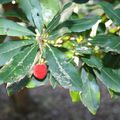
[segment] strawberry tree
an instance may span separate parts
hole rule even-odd
[[[9,95],[13,94],[25,87],[28,88],[33,88],[44,85],[51,85],[54,89],[58,86],[69,90],[72,101],[75,102],[81,101],[89,110],[91,113],[95,114],[100,104],[100,89],[98,84],[101,83],[106,87],[112,97],[114,95],[119,95],[120,91],[120,24],[120,14],[119,1],[115,0],[113,4],[104,1],[93,4],[81,4],[89,1],[87,0],[74,0],[64,4],[58,0],[18,0],[14,1],[10,0],[0,0],[0,4],[13,3],[18,5],[18,8],[1,13],[0,22],[0,34],[1,38],[0,51],[0,84],[6,84],[6,88]],[[84,14],[82,11],[84,8],[87,10]],[[11,17],[19,19],[17,21],[11,18]],[[15,37],[17,39],[11,39]],[[11,40],[6,40],[9,38]]]

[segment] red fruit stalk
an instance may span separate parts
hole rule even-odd
[[[43,64],[36,64],[34,67],[33,72],[34,76],[38,79],[42,79],[41,80],[45,78],[47,74],[47,67],[45,63],[41,63]]]

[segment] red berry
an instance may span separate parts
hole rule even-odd
[[[47,73],[47,67],[45,63],[41,63],[43,64],[36,64],[34,67],[33,72],[34,76],[38,79],[44,79],[46,77]]]

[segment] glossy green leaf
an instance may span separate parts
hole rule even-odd
[[[90,41],[91,43],[98,46],[102,48],[104,48],[105,52],[113,51],[114,52],[120,53],[120,37],[119,36],[107,35],[100,35],[95,37],[94,36],[93,40]]]
[[[106,87],[111,89],[112,90],[116,92],[120,92],[120,69],[115,69],[103,67],[100,72],[96,71],[95,72],[98,78],[104,83]]]
[[[80,95],[82,103],[87,107],[92,114],[96,114],[97,109],[99,108],[100,100],[100,92],[99,87],[96,82],[95,78],[91,73],[87,73],[83,68],[81,71],[81,76],[83,84],[83,90]]]
[[[51,46],[47,46],[46,51],[46,57],[47,63],[49,67],[50,72],[52,75],[58,82],[62,87],[67,88],[71,90],[75,90],[80,91],[82,86],[81,81],[82,83],[80,76],[78,72],[72,64],[67,61],[66,60],[64,53],[63,53],[59,50],[58,49]]]
[[[89,66],[94,68],[101,69],[103,65],[102,66],[102,62],[101,59],[98,58],[94,56],[92,56],[89,58],[85,57],[87,58],[83,57],[81,58],[83,62],[87,64]]]
[[[0,44],[0,66],[4,65],[5,63],[9,61],[12,57],[18,54],[23,46],[25,46],[33,44],[35,41],[36,40],[20,40],[18,41],[10,41],[3,43]]]
[[[2,68],[0,71],[0,84],[10,82],[14,83],[12,82],[18,81],[25,77],[28,73],[29,72],[32,65],[34,61],[36,55],[37,53],[38,47],[35,43],[35,45],[31,45],[33,46],[27,48],[23,51],[18,54],[12,58],[10,62],[3,67]]]
[[[109,17],[112,21],[113,21],[118,25],[120,25],[120,14],[119,14],[116,12],[115,11],[113,8],[113,7],[110,3],[106,2],[101,2],[100,4],[105,12]]]
[[[70,91],[70,96],[72,100],[72,102],[79,102],[80,100],[80,92],[78,91]]]
[[[31,36],[36,35],[34,33],[25,27],[18,24],[10,20],[5,19],[1,18],[0,19],[0,35],[16,36]]]
[[[19,0],[19,4],[21,9],[23,10],[26,15],[28,19],[31,23],[32,25],[36,26],[40,33],[41,33],[43,26],[43,22],[42,11],[39,0]]]

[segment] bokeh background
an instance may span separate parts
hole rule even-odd
[[[119,98],[110,100],[110,97],[104,87],[102,89],[101,87],[102,95],[101,105],[96,115],[94,116],[91,114],[89,112],[81,103],[72,103],[70,97],[69,98],[69,93],[68,91],[63,89],[64,88],[57,88],[53,90],[51,87],[47,86],[41,87],[34,89],[29,90],[29,91],[26,99],[26,93],[24,89],[22,92],[22,99],[17,100],[16,99],[17,103],[15,102],[14,96],[10,97],[8,97],[5,91],[6,91],[4,86],[0,86],[0,120],[120,120],[120,100]],[[20,99],[20,95],[17,94],[15,97]],[[29,93],[29,97],[28,95]],[[27,98],[27,102],[26,100]]]

